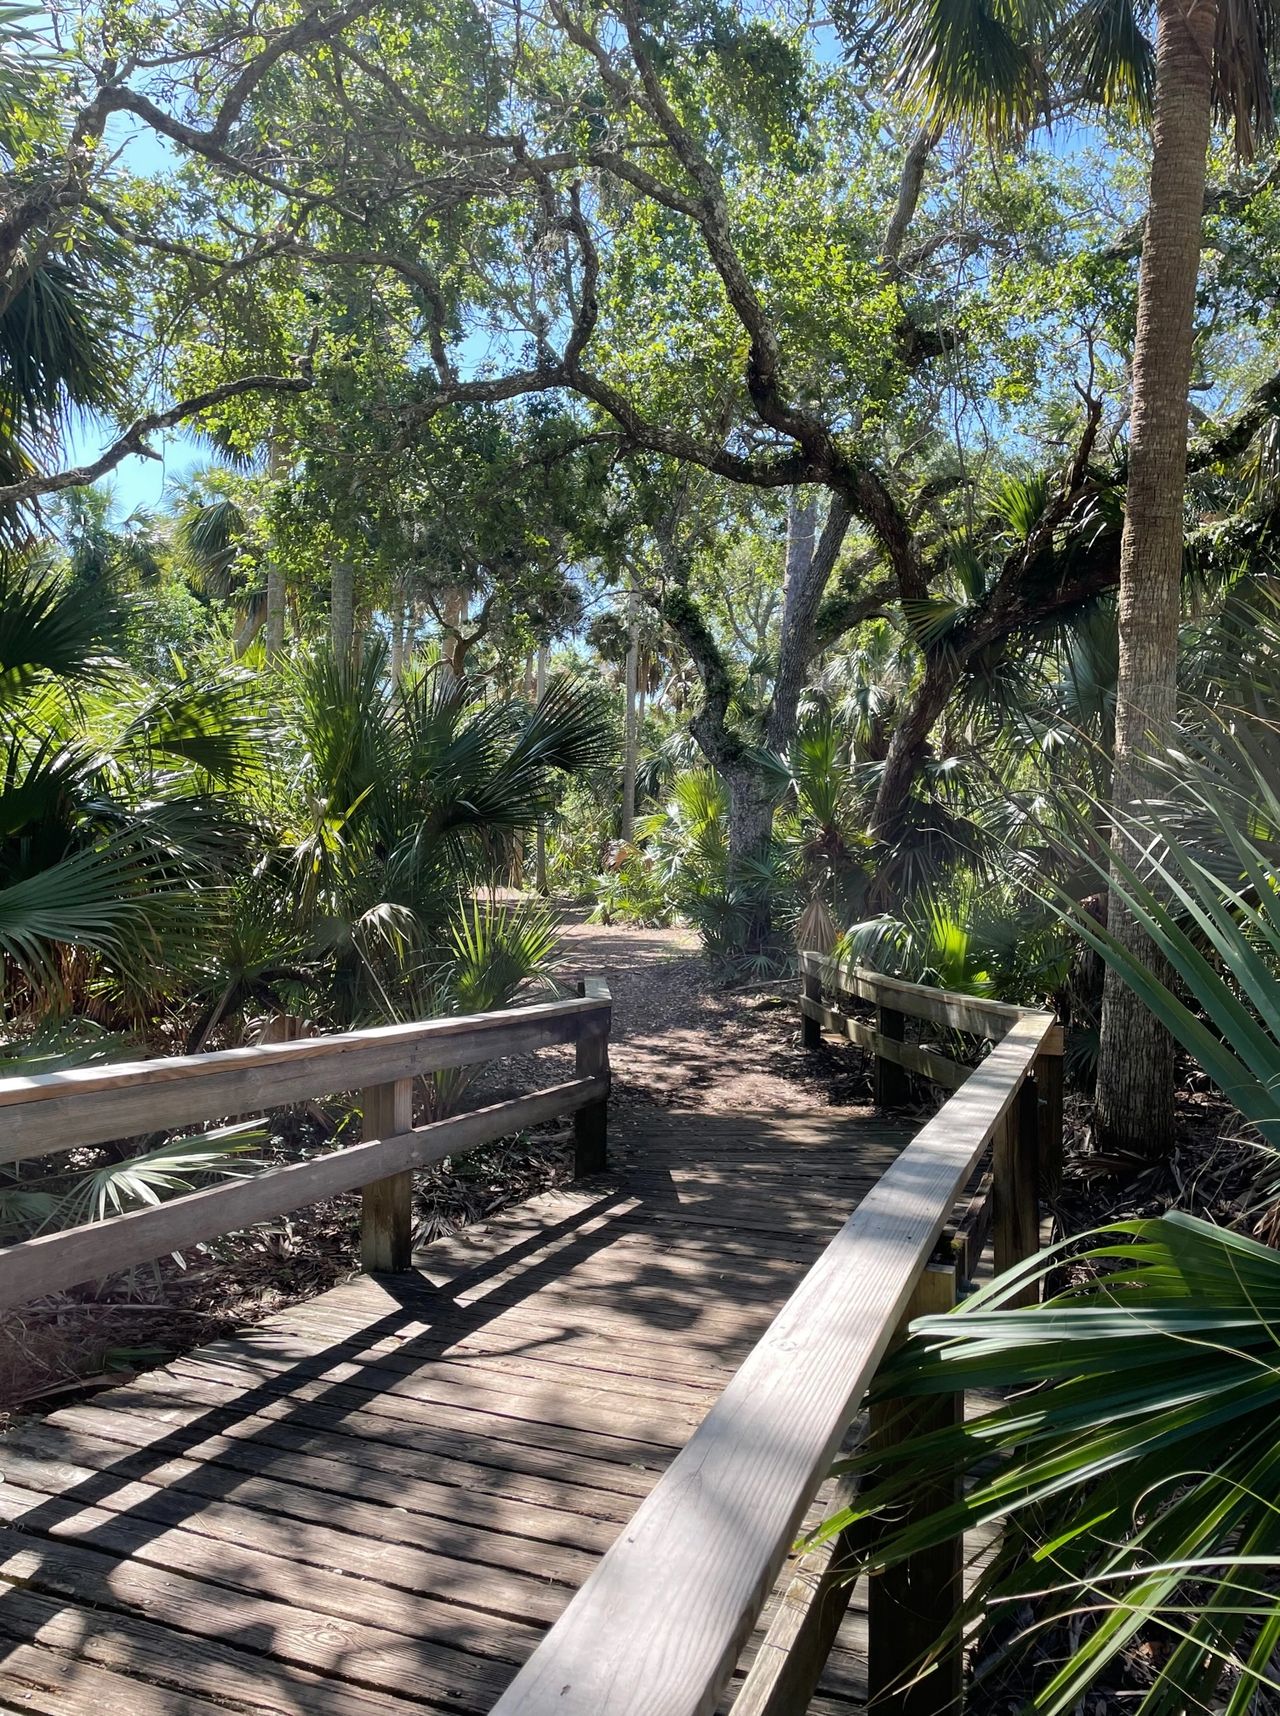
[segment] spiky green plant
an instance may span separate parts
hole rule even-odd
[[[1150,1684],[1130,1701],[1145,1716],[1214,1709],[1236,1716],[1269,1708],[1280,1687],[1273,1660],[1280,1641],[1280,1466],[1273,1427],[1280,1400],[1280,1254],[1256,1240],[1179,1214],[1115,1225],[1012,1271],[947,1317],[922,1319],[877,1386],[884,1398],[958,1390],[1005,1394],[1004,1404],[879,1456],[882,1474],[851,1513],[824,1528],[885,1514],[931,1481],[968,1484],[961,1500],[920,1522],[883,1534],[865,1564],[879,1568],[975,1525],[1001,1523],[1005,1535],[955,1624],[966,1630],[1007,1623],[1006,1659],[1060,1628],[1029,1693],[1029,1707],[1052,1714],[1071,1710],[1142,1632]],[[1183,992],[1164,987],[1091,917],[1063,903],[1078,931],[1119,972],[1257,1128],[1261,1200],[1274,1198],[1280,1117],[1280,929],[1275,838],[1280,820],[1269,731],[1254,726],[1162,760],[1169,796],[1127,820],[1141,859],[1112,874],[1129,907],[1172,966]],[[1048,1276],[1070,1251],[1070,1284],[1033,1309],[1008,1308],[1029,1280]],[[1102,872],[1107,861],[1083,834],[1076,849]]]

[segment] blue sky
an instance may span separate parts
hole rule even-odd
[[[210,461],[210,453],[180,432],[172,432],[154,439],[154,449],[161,458],[152,460],[130,455],[96,485],[112,492],[118,512],[126,516],[140,507],[155,509],[160,505],[167,483]],[[89,461],[104,451],[118,433],[113,425],[95,415],[79,420],[63,437],[63,449],[67,462],[78,465]]]

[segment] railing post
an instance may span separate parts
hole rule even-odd
[[[412,1207],[413,1173],[408,1169],[362,1187],[361,1245],[362,1265],[366,1272],[405,1272],[412,1267]],[[394,1137],[411,1131],[413,1120],[413,1078],[407,1078],[364,1088],[362,1099],[363,1109],[362,1137],[366,1140]]]
[[[1063,1099],[1064,1071],[1062,1026],[1056,1026],[1047,1036],[1034,1065],[1034,1077],[1039,1099],[1039,1162],[1041,1195],[1051,1202],[1060,1193],[1063,1161]]]
[[[877,1054],[875,1060],[874,1100],[877,1107],[893,1108],[904,1105],[909,1097],[909,1081],[907,1071],[904,1067]],[[905,1042],[906,1015],[898,1010],[876,1006],[876,1029],[880,1035],[897,1042]]]
[[[574,1167],[575,1179],[607,1171],[607,1092],[599,1100],[577,1110],[574,1119]],[[585,1021],[576,1043],[576,1072],[579,1077],[609,1077],[609,1035],[612,1010],[606,1007],[602,1015],[598,1014]],[[579,995],[589,997],[602,993],[607,997],[607,990],[600,980],[580,980],[577,986]]]
[[[921,1673],[921,1664],[944,1627],[956,1616],[962,1600],[963,1537],[958,1536],[870,1577],[868,1583],[868,1709],[871,1716],[959,1716],[962,1693],[962,1651],[957,1638],[927,1673]],[[870,1449],[883,1449],[959,1422],[963,1411],[962,1393],[886,1401],[871,1408]],[[895,1338],[896,1345],[906,1336],[908,1322],[917,1317],[951,1311],[956,1303],[956,1274],[953,1266],[929,1264],[920,1276]],[[919,1486],[905,1512],[894,1514],[892,1529],[927,1516],[956,1497],[952,1485],[945,1481]]]
[[[995,1138],[993,1157],[994,1264],[998,1274],[1034,1255],[1039,1249],[1039,1172],[1041,1148],[1039,1094],[1032,1078],[1023,1079],[1013,1105],[1003,1119]],[[1020,1305],[1037,1303],[1039,1290],[1032,1284],[1010,1303]]]
[[[802,954],[801,992],[803,999],[816,1006],[821,1004],[822,987],[820,977],[810,971],[808,954]],[[806,1050],[818,1048],[821,1044],[822,1036],[821,1020],[811,1016],[801,1005],[801,1043]]]

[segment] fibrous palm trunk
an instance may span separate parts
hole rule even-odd
[[[1132,387],[1129,462],[1119,592],[1119,667],[1112,799],[1117,812],[1132,811],[1153,795],[1150,756],[1170,735],[1176,711],[1177,642],[1184,529],[1188,403],[1211,109],[1216,7],[1214,0],[1159,0],[1151,185],[1140,272]],[[1173,1041],[1111,967],[1105,985],[1097,1090],[1098,1144],[1157,1158],[1169,1149],[1173,1128]],[[1112,891],[1107,927],[1123,944],[1154,964],[1152,948]],[[1133,859],[1122,827],[1112,833],[1112,852]]]
[[[546,826],[545,817],[539,817],[536,830],[535,861],[535,885],[539,896],[548,895],[547,870]],[[549,656],[549,648],[545,643],[538,648],[535,687],[536,700],[540,703],[546,691]]]
[[[266,596],[266,632],[265,645],[268,658],[273,658],[281,654],[284,646],[286,607],[286,591],[283,567],[273,553],[267,565]]]
[[[631,842],[634,835],[634,822],[638,743],[637,694],[638,666],[638,598],[634,589],[628,596],[628,644],[624,668],[625,687],[624,742],[621,817],[621,837],[624,842]]]
[[[340,663],[346,663],[351,659],[354,633],[354,567],[350,560],[338,559],[333,566],[331,588],[331,640],[335,659]]]

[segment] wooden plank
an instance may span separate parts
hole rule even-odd
[[[994,1175],[989,1171],[984,1173],[977,1188],[967,1203],[950,1239],[952,1257],[959,1277],[969,1282],[974,1279],[991,1230],[993,1213]]]
[[[393,1137],[348,1146],[311,1159],[218,1185],[150,1207],[58,1233],[40,1236],[0,1250],[0,1308],[16,1305],[75,1284],[97,1279],[226,1232],[234,1231],[407,1169],[421,1167],[598,1100],[603,1081],[575,1080],[536,1094],[487,1107]]]
[[[605,1081],[605,1095],[597,1101],[578,1109],[574,1118],[574,1171],[576,1179],[605,1172],[608,1168],[607,1133],[609,1066],[609,1039],[611,1015],[608,991],[601,979],[586,979],[579,984],[579,991],[584,997],[602,1002],[605,1010],[584,1026],[577,1039],[575,1055],[575,1070],[578,1077]]]
[[[821,1008],[821,984],[817,974],[802,968],[800,1006],[802,1046],[807,1050],[817,1049],[821,1043],[820,1013],[814,1010]]]
[[[1060,1039],[1055,1052],[1043,1049],[1035,1064],[1034,1079],[1039,1101],[1039,1175],[1041,1196],[1051,1202],[1060,1194],[1062,1178],[1064,1138],[1063,1125],[1064,1082],[1064,1064]]]
[[[574,1041],[578,1033],[607,1015],[610,1003],[601,997],[569,999],[496,1012],[385,1027],[277,1044],[0,1080],[0,1164],[47,1153],[290,1104],[302,1099],[525,1053],[550,1044]]]
[[[877,1108],[895,1108],[906,1104],[910,1094],[909,1080],[905,1077],[907,1045],[905,1041],[906,1014],[900,1010],[878,1004],[876,1008],[876,1025],[874,1033],[874,1100]]]
[[[818,977],[826,988],[897,1009],[906,1014],[997,1041],[1022,1017],[1037,1016],[1029,1010],[983,998],[959,994],[882,975],[862,966],[848,966],[808,951],[801,955],[801,969]]]
[[[406,1169],[362,1186],[361,1233],[361,1261],[365,1272],[404,1272],[411,1268],[413,1169]],[[406,1135],[413,1130],[414,1079],[404,1079],[364,1088],[362,1102],[362,1135],[365,1142]]]
[[[604,1390],[554,1388],[535,1382],[518,1388],[514,1377],[507,1387],[482,1388],[471,1382],[458,1383],[437,1374],[437,1367],[427,1363],[415,1370],[390,1370],[368,1361],[289,1365],[288,1361],[253,1360],[197,1352],[168,1368],[171,1376],[223,1377],[228,1385],[248,1392],[280,1386],[294,1399],[323,1399],[355,1409],[414,1421],[425,1416],[442,1427],[477,1428],[494,1438],[533,1439],[542,1445],[604,1461],[663,1463],[701,1419],[705,1408],[679,1409],[669,1402],[652,1403],[648,1412],[622,1411],[615,1396]]]
[[[243,1469],[245,1460],[258,1456],[263,1470],[294,1457],[337,1463],[351,1474],[333,1493],[367,1488],[370,1474],[405,1485],[406,1495],[412,1494],[429,1458],[429,1477],[443,1486],[456,1486],[487,1502],[490,1518],[498,1501],[509,1499],[582,1517],[585,1537],[591,1521],[601,1521],[614,1527],[627,1519],[651,1483],[650,1472],[622,1473],[605,1468],[608,1487],[581,1481],[581,1466],[558,1455],[542,1456],[540,1450],[498,1445],[481,1447],[422,1437],[393,1422],[377,1435],[365,1434],[360,1420],[334,1423],[332,1416],[304,1403],[292,1412],[286,1399],[264,1400],[253,1413],[200,1403],[208,1398],[195,1388],[184,1392],[188,1406],[140,1403],[107,1411],[92,1406],[63,1409],[56,1422],[73,1430],[83,1429],[128,1448],[161,1448]]]
[[[959,1640],[926,1673],[923,1668],[942,1628],[957,1613],[962,1596],[963,1538],[959,1537],[915,1555],[899,1565],[873,1574],[868,1581],[868,1703],[879,1716],[960,1716],[963,1661]],[[873,1449],[892,1446],[959,1422],[963,1407],[962,1393],[881,1402],[871,1409],[870,1442]],[[896,1336],[902,1339],[912,1318],[949,1312],[957,1301],[955,1268],[933,1266],[922,1272]],[[903,1512],[894,1513],[893,1528],[924,1518],[956,1498],[953,1482],[920,1485]]]
[[[845,1036],[852,1042],[893,1066],[916,1072],[949,1090],[957,1089],[967,1080],[972,1070],[933,1050],[906,1042],[840,1011],[818,1004],[810,1014],[811,1003],[803,1001],[802,1006],[807,1015],[821,1022],[824,1028]],[[877,1106],[891,1106],[906,1098],[887,1096],[889,1086],[877,1076]],[[902,1020],[903,1014],[879,1008],[878,1017]]]
[[[15,1644],[3,1651],[0,1663],[0,1708],[12,1711],[37,1712],[44,1716],[102,1716],[105,1711],[127,1712],[129,1716],[227,1716],[228,1707],[191,1694],[179,1694],[134,1678],[94,1667],[79,1660],[32,1645]]]
[[[237,1643],[180,1635],[169,1628],[104,1608],[80,1608],[63,1597],[53,1598],[0,1581],[0,1641],[38,1641],[41,1647],[74,1654],[77,1658],[162,1687],[178,1711],[181,1697],[195,1696],[213,1698],[223,1710],[272,1712],[272,1716],[335,1716],[335,1706],[343,1716],[420,1716],[425,1705],[329,1678],[277,1659],[266,1664],[261,1656]],[[131,1716],[131,1705],[112,1702],[103,1708],[113,1716]],[[209,1615],[206,1634],[216,1625],[216,1609]]]
[[[889,1168],[789,1299],[709,1414],[496,1707],[496,1716],[605,1716],[634,1709],[635,1688],[643,1687],[647,1716],[703,1716],[713,1710],[817,1486],[828,1469],[955,1201],[1011,1102],[1051,1022],[1043,1014],[1017,1019],[980,1067]]]
[[[156,1376],[153,1407],[167,1394],[176,1403],[195,1396],[228,1408],[233,1415],[249,1395],[256,1412],[422,1452],[549,1475],[621,1494],[642,1495],[672,1455],[673,1445],[624,1436],[605,1436],[592,1425],[558,1423],[545,1416],[538,1420],[414,1396],[396,1389],[362,1391],[348,1384],[312,1380],[290,1388],[285,1372],[260,1375],[249,1389],[244,1371],[207,1364],[194,1359]]]
[[[411,1637],[359,1619],[326,1614],[299,1600],[282,1601],[243,1593],[231,1587],[65,1541],[53,1546],[10,1539],[0,1560],[0,1579],[51,1597],[61,1597],[107,1611],[137,1612],[197,1641],[197,1661],[207,1645],[255,1645],[260,1674],[275,1675],[277,1662],[330,1675],[341,1684],[331,1688],[329,1711],[343,1709],[346,1684],[391,1693],[410,1702],[418,1698],[432,1707],[483,1709],[510,1678],[510,1665],[440,1642],[427,1652]],[[173,1638],[172,1652],[193,1648],[185,1639]]]
[[[58,1495],[76,1483],[79,1497],[93,1499],[113,1485],[121,1492],[135,1479],[159,1487],[180,1486],[184,1493],[258,1507],[285,1517],[326,1525],[335,1522],[334,1497],[341,1496],[341,1526],[368,1537],[387,1536],[421,1547],[441,1549],[450,1557],[580,1582],[617,1530],[615,1524],[545,1502],[536,1505],[507,1496],[499,1509],[475,1488],[367,1469],[338,1458],[340,1441],[328,1456],[307,1455],[211,1436],[185,1454],[148,1451],[143,1428],[134,1447],[62,1423],[25,1424],[5,1437],[3,1457],[6,1472],[16,1456],[15,1473],[26,1487]]]
[[[329,1506],[327,1522],[292,1513],[287,1531],[280,1528],[279,1486],[265,1482],[257,1487],[266,1507],[248,1503],[241,1485],[230,1500],[138,1480],[102,1481],[100,1475],[71,1468],[65,1497],[47,1466],[16,1453],[0,1491],[0,1517],[13,1528],[57,1540],[81,1541],[159,1566],[169,1566],[287,1601],[299,1596],[318,1611],[373,1620],[391,1630],[485,1648],[500,1635],[531,1647],[537,1634],[522,1634],[523,1627],[558,1617],[582,1572],[558,1574],[556,1552],[544,1546],[541,1572],[461,1559],[448,1553],[446,1530],[441,1524],[426,1545],[408,1541],[384,1509]],[[80,1494],[87,1480],[94,1500]]]

